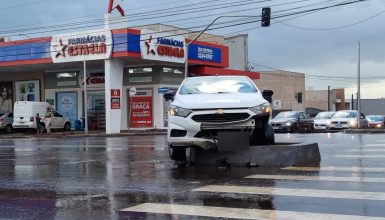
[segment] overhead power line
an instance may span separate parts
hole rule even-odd
[[[286,16],[294,16],[298,14],[302,14],[311,11],[326,10],[324,9],[335,7],[339,7],[343,5],[346,5],[346,3],[344,4],[336,4],[331,6],[325,7],[316,8],[308,10],[300,11],[299,11],[295,13],[291,13],[279,15],[271,18],[273,19],[282,18]],[[221,29],[231,27],[237,26],[254,23],[256,22],[260,22],[260,18],[256,20],[241,22],[239,22],[237,23],[233,21],[232,24],[224,25],[222,26],[209,28],[208,31],[213,30]],[[137,41],[132,41],[130,42],[122,42],[114,45],[124,44],[131,43],[137,43]],[[367,1],[365,0],[357,0],[355,1],[351,1],[350,5],[351,4],[363,1]],[[186,33],[184,34],[191,34],[199,32],[200,31],[190,31]],[[27,53],[29,54],[14,54],[11,56],[23,55],[27,55],[32,53]],[[181,34],[173,34],[168,36],[166,37],[170,37],[179,35]],[[33,54],[42,54],[46,52],[44,52],[37,52]],[[154,32],[157,33],[163,33],[161,32]],[[169,32],[169,30],[167,31],[163,31],[165,32]],[[255,16],[258,17],[260,16]]]

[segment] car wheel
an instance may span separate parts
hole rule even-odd
[[[70,123],[67,122],[64,126],[64,130],[66,131],[70,131],[71,127]]]
[[[265,127],[265,142],[264,144],[270,145],[274,145],[275,143],[275,138],[274,131],[271,125],[269,124],[268,123]]]
[[[297,124],[295,123],[291,126],[290,133],[295,133],[299,132],[299,129]]]
[[[264,128],[255,129],[253,133],[250,138],[250,145],[272,145],[276,142],[275,141],[274,131],[271,125],[267,123]]]
[[[11,125],[7,125],[5,128],[5,133],[8,134],[12,133],[13,129]]]
[[[169,146],[169,155],[171,160],[178,161],[186,161],[186,148],[184,147],[177,147]]]

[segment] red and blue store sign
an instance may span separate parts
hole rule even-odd
[[[18,41],[4,43],[0,43],[0,66],[9,66],[21,64],[52,63],[50,52],[50,47],[51,37],[44,38],[40,38]],[[206,43],[197,41],[190,45],[188,51],[188,58],[190,63],[194,63],[222,67],[228,67],[228,48],[224,46]],[[119,30],[113,30],[113,40],[112,57],[133,57],[140,58],[140,31],[131,29],[121,29]]]

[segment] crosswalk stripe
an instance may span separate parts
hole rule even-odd
[[[385,155],[363,155],[357,154],[359,155],[335,155],[332,157],[347,158],[369,158],[367,159],[374,158],[385,158]]]
[[[368,200],[377,200],[381,201],[385,200],[385,193],[377,192],[346,191],[324,190],[298,189],[263,187],[237,186],[209,185],[199,188],[195,189],[192,191],[201,192],[228,193],[253,194],[258,194],[278,196],[292,196],[311,197],[324,198],[345,199]]]
[[[385,183],[385,178],[379,178],[359,177],[341,177],[321,176],[305,176],[297,175],[293,176],[289,175],[262,175],[256,174],[258,175],[251,175],[244,178],[255,179],[265,179],[280,180],[284,180],[305,181],[325,181],[346,182],[358,182],[377,183]]]
[[[280,168],[283,170],[303,171],[339,171],[358,172],[385,172],[385,168],[369,167],[337,167],[329,166],[327,167],[290,167]]]
[[[353,150],[349,150],[349,152],[385,152],[385,149],[351,149]]]
[[[131,212],[150,213],[157,214],[180,215],[196,216],[218,218],[247,219],[277,219],[300,220],[306,220],[310,219],[315,220],[334,219],[343,220],[341,219],[352,220],[384,220],[385,218],[362,216],[330,214],[316,213],[302,212],[288,211],[268,210],[252,209],[238,208],[231,208],[208,206],[186,205],[151,203],[146,203],[120,210],[122,212]]]
[[[385,143],[383,144],[365,144],[364,147],[385,147]]]

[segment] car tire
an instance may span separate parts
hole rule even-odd
[[[169,155],[171,160],[178,161],[186,161],[186,148],[184,147],[179,147],[169,146]]]
[[[255,129],[253,133],[250,137],[250,145],[272,145],[276,142],[275,141],[274,131],[271,125],[267,123],[264,128]]]
[[[13,129],[11,125],[7,125],[5,128],[5,133],[8,134],[12,133]]]
[[[296,123],[292,124],[292,125],[290,129],[290,133],[298,133],[299,131],[299,129],[297,123]]]
[[[67,122],[64,126],[64,130],[66,131],[70,131],[71,127],[71,124]]]

